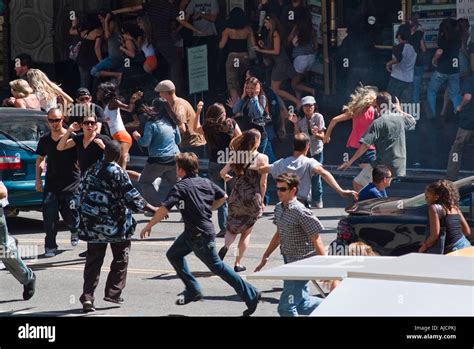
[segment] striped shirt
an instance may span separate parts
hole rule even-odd
[[[280,246],[281,252],[287,263],[293,262],[317,255],[312,242],[311,238],[321,232],[324,228],[319,220],[314,214],[295,198],[286,208],[282,203],[278,203],[275,209],[275,214],[274,223],[278,229],[280,237]]]
[[[174,4],[171,3],[167,0],[146,0],[144,6],[144,11],[148,16],[152,25],[153,38],[154,44],[160,46],[173,45],[173,39],[171,38],[170,31],[171,22],[176,20],[179,15],[178,11]]]

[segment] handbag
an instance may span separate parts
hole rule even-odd
[[[444,254],[446,235],[446,231],[445,212],[441,205],[436,204],[435,207],[436,210],[440,219],[440,228],[439,237],[435,243],[434,245],[433,245],[425,251],[425,253],[432,254]],[[429,225],[428,224],[428,228],[425,234],[425,240],[429,237],[430,233]]]

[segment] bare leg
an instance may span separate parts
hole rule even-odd
[[[282,81],[275,81],[271,80],[271,86],[275,93],[283,99],[291,102],[295,105],[298,110],[300,106],[300,101],[294,96],[287,92],[281,89],[280,90],[281,82]]]
[[[235,266],[241,266],[241,260],[243,257],[249,245],[251,234],[253,227],[253,226],[247,230],[243,233],[241,234],[238,246],[238,254],[236,257]]]
[[[130,179],[135,181],[139,181],[140,177],[141,174],[137,172],[129,170],[127,170],[127,174],[128,174]]]
[[[228,231],[227,231],[225,235],[225,247],[229,248],[233,243],[235,240],[237,236],[236,234],[233,234]]]
[[[131,147],[131,144],[123,142],[121,142],[121,154],[119,162],[119,165],[125,170],[126,170],[127,162],[129,154],[129,151]]]
[[[314,96],[316,91],[315,90],[314,88],[311,88],[301,83],[301,82],[304,77],[304,75],[302,74],[296,74],[293,78],[291,82],[291,85],[293,89],[296,92],[304,92],[308,93],[312,96]]]

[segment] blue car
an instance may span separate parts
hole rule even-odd
[[[345,210],[349,215],[340,220],[337,229],[337,239],[330,244],[330,254],[343,255],[348,252],[346,247],[351,243],[361,241],[371,246],[375,251],[384,256],[399,256],[417,251],[425,237],[428,221],[428,207],[423,193],[414,197],[406,199],[400,198],[384,198],[367,200],[357,203]],[[471,245],[474,241],[474,175],[455,182],[460,194],[459,206],[471,229]]]
[[[8,189],[8,195],[9,205],[6,209],[7,216],[16,215],[21,211],[41,210],[42,202],[42,193],[36,192],[35,187],[36,156],[35,151],[40,138],[49,131],[46,114],[42,112],[15,108],[0,108],[0,178]]]

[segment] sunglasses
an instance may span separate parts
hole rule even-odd
[[[48,122],[52,124],[58,123],[62,121],[62,119],[49,119],[48,117]]]
[[[284,187],[276,187],[277,191],[280,192],[286,192],[290,190],[290,188]]]
[[[90,96],[86,96],[78,98],[79,103],[80,102],[84,102],[89,100],[90,98]]]
[[[97,122],[95,121],[86,121],[81,123],[83,124],[81,125],[88,126],[93,126],[97,124]]]

